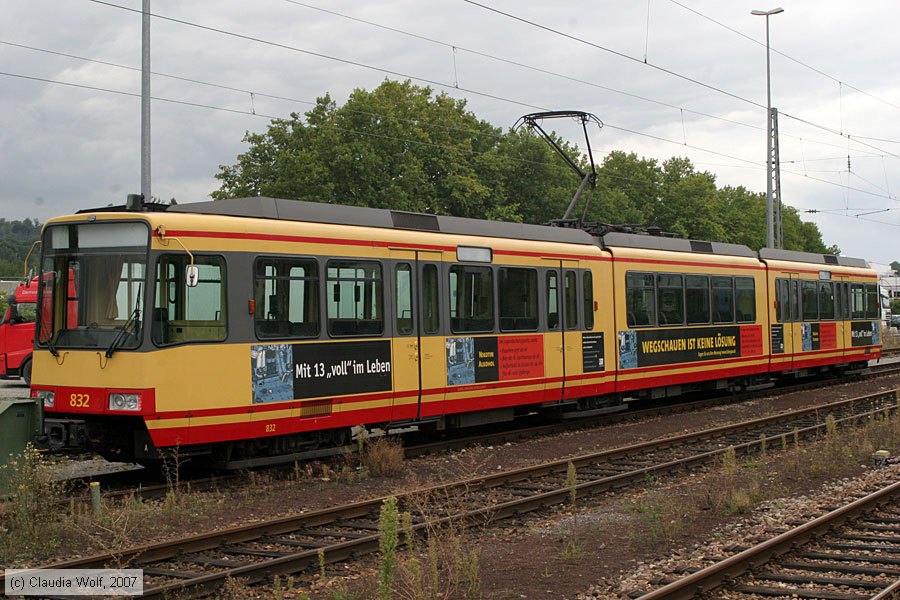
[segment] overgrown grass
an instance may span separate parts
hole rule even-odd
[[[631,531],[631,541],[636,548],[657,548],[669,545],[698,518],[708,513],[725,518],[748,513],[764,502],[783,496],[786,490],[801,488],[813,479],[825,481],[857,474],[869,463],[875,450],[885,449],[896,455],[900,446],[900,416],[889,418],[883,414],[862,427],[839,429],[833,417],[827,417],[824,435],[817,441],[800,445],[797,432],[769,439],[752,455],[737,456],[733,447],[723,453],[720,467],[705,477],[702,483],[685,488],[678,496],[662,490],[650,490],[628,506],[628,510],[637,525]]]
[[[4,481],[1,487],[10,490],[10,500],[0,507],[0,562],[26,558],[41,559],[50,555],[62,544],[63,528],[58,518],[65,488],[53,478],[52,470],[39,452],[29,443],[22,453],[11,458],[9,462],[0,469],[0,477]]]

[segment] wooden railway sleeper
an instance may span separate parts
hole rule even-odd
[[[900,554],[900,547],[894,546],[875,545],[869,544],[845,544],[834,542],[824,542],[820,545],[837,550],[868,552],[893,553]]]
[[[825,563],[797,562],[787,561],[778,564],[781,568],[818,572],[830,572],[856,574],[874,576],[884,575],[889,576],[900,576],[900,569],[881,568],[860,566],[851,566],[834,563],[829,564]],[[858,562],[869,562],[861,558]]]
[[[837,592],[824,591],[805,592],[798,590],[792,590],[784,588],[760,586],[739,586],[733,590],[743,594],[758,596],[782,597],[789,595],[793,598],[815,600],[870,600],[871,595],[852,594]]]
[[[332,529],[304,529],[293,532],[297,535],[303,536],[323,538],[332,538],[336,540],[343,539],[357,539],[367,537],[372,534],[368,533],[361,533],[354,531],[347,531]]]
[[[143,572],[145,576],[154,576],[165,577],[175,579],[194,579],[202,574],[198,572],[151,567],[144,567]]]
[[[298,540],[281,537],[260,538],[260,543],[265,543],[310,549],[324,548],[330,545],[326,542],[322,542]]]
[[[835,586],[850,588],[869,589],[873,589],[880,590],[887,586],[885,582],[870,581],[855,579],[849,579],[834,577],[812,577],[808,574],[794,574],[770,572],[765,572],[754,575],[754,580],[761,580],[792,584],[806,585]]]
[[[270,550],[260,549],[241,547],[243,546],[224,546],[216,549],[218,551],[224,554],[240,556],[242,555],[251,556],[256,556],[268,558],[279,558],[290,555],[293,553]]]
[[[183,556],[176,557],[178,561],[191,563],[206,567],[216,567],[229,569],[249,566],[253,563],[242,561],[236,561],[213,558],[202,554],[197,554],[193,555]]]
[[[813,560],[826,560],[842,562],[861,562],[890,565],[900,565],[900,558],[882,557],[870,554],[862,555],[837,554],[817,552],[802,552],[797,555],[798,558]]]
[[[853,529],[861,531],[879,533],[900,533],[900,527],[895,526],[881,525],[874,524],[870,525],[863,523],[856,523],[853,528]]]
[[[900,525],[900,518],[878,517],[870,517],[865,520],[865,522],[887,524],[893,524]],[[894,529],[900,529],[899,527]]]
[[[900,536],[880,536],[856,534],[841,533],[834,536],[840,539],[868,542],[887,543],[894,544],[900,544]]]

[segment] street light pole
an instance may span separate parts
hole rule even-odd
[[[771,93],[770,62],[769,16],[783,12],[783,8],[779,7],[768,11],[752,10],[751,14],[755,16],[766,16],[766,54],[767,98],[767,246],[771,248],[776,247],[773,187],[773,166],[774,156],[773,141]]]

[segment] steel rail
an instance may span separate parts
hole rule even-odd
[[[786,553],[814,538],[862,514],[870,512],[895,499],[900,493],[900,482],[895,483],[768,540],[676,581],[643,595],[639,596],[640,600],[690,600],[698,594],[708,592],[760,565],[764,564],[773,558]],[[900,587],[899,581],[875,597],[888,598],[892,596],[881,596],[891,590],[894,594]]]
[[[462,489],[490,489],[544,475],[565,474],[570,462],[578,467],[626,456],[638,456],[700,440],[717,440],[730,432],[748,432],[766,425],[771,426],[843,409],[856,413],[841,419],[840,423],[851,423],[876,418],[896,408],[897,392],[892,390],[717,428],[674,436],[533,466],[428,487],[400,497],[404,498]],[[376,515],[385,497],[343,506],[194,536],[120,551],[113,556],[105,554],[54,564],[47,568],[79,568],[96,567],[111,563],[142,565],[179,556],[218,548],[223,545],[236,544],[332,523],[340,519],[350,519]],[[279,574],[296,572],[318,560],[319,549],[296,553],[195,578],[145,590],[148,598],[182,589],[206,589],[222,583],[226,577],[246,577],[252,582]],[[715,450],[700,452],[689,456],[578,483],[577,494],[586,494],[623,487],[646,479],[648,474],[662,475],[714,460],[729,448],[718,442]],[[455,515],[446,519],[482,522],[504,518],[567,500],[571,492],[569,485],[553,483],[556,488],[541,491],[528,497],[505,501]],[[334,544],[327,549],[327,561],[332,562],[377,548],[377,533]],[[770,440],[787,435],[783,433],[768,438],[764,435],[748,442],[729,444],[739,453],[749,452]],[[816,418],[816,424],[795,430],[804,437],[822,432],[826,425]],[[876,403],[885,401],[894,403],[857,413],[853,407],[861,403]],[[438,519],[414,524],[415,531],[445,521]]]

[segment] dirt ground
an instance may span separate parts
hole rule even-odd
[[[297,477],[285,480],[263,474],[249,474],[246,487],[204,495],[181,505],[181,509],[141,513],[113,535],[99,530],[68,531],[53,558],[84,556],[109,545],[129,546],[290,514],[357,500],[406,492],[436,482],[558,459],[710,427],[900,386],[900,375],[828,388],[770,397],[681,415],[563,434],[493,447],[480,447],[407,461],[404,474],[393,478],[360,478],[316,465],[307,465]],[[575,598],[634,571],[640,564],[671,555],[675,550],[703,543],[717,529],[727,524],[725,519],[709,514],[670,536],[665,546],[634,536],[634,514],[627,508],[644,490],[629,490],[622,494],[579,500],[575,512],[567,507],[527,516],[463,536],[467,549],[477,553],[481,597],[497,600],[528,598]],[[328,567],[326,580],[302,588],[316,600],[342,598],[335,590],[349,589],[360,594],[342,597],[374,598],[372,583],[376,565],[372,558],[360,564]],[[669,496],[673,503],[697,501],[690,491],[690,477],[670,484],[652,481],[653,492]],[[812,494],[826,482],[807,477],[785,492],[793,497]],[[273,597],[272,588],[243,590],[236,596]],[[299,593],[278,591],[275,595],[286,598],[303,598]],[[603,597],[608,592],[598,591],[594,597]]]

